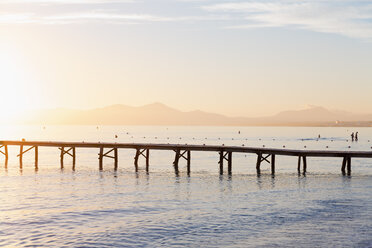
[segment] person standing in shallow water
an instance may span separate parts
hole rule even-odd
[[[351,140],[354,141],[354,132],[352,132],[351,136]]]
[[[358,141],[358,132],[356,132],[355,135],[355,141]]]

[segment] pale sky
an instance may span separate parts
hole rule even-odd
[[[14,111],[31,108],[94,108],[118,103],[137,106],[155,102],[160,102],[181,110],[199,109],[234,116],[261,116],[273,114],[283,110],[300,109],[310,104],[360,113],[372,113],[372,1],[332,0],[254,0],[250,1],[208,0],[0,0],[0,92],[2,99],[2,119]]]

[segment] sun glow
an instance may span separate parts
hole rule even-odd
[[[22,72],[22,67],[20,62],[16,56],[10,52],[0,48],[0,93],[2,106],[0,112],[1,114],[0,121],[4,122],[12,120],[18,116],[20,112],[26,108],[27,103],[26,101],[27,83]]]

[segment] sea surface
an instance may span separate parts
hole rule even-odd
[[[35,171],[33,151],[25,153],[22,170],[17,159],[19,147],[11,147],[8,167],[4,168],[4,158],[0,153],[0,247],[372,247],[372,159],[352,159],[352,176],[343,176],[340,171],[342,158],[308,158],[307,175],[297,174],[297,157],[276,157],[276,176],[270,175],[270,165],[263,163],[260,176],[255,171],[256,155],[233,153],[233,175],[219,175],[218,152],[192,152],[191,176],[186,175],[186,162],[181,160],[179,177],[175,175],[173,168],[174,153],[170,151],[150,151],[150,172],[146,174],[144,157],[139,160],[140,170],[136,174],[133,165],[135,150],[119,150],[119,171],[113,171],[114,163],[110,158],[105,158],[103,171],[98,171],[98,149],[77,149],[76,170],[72,171],[72,160],[66,156],[64,169],[60,169],[59,150],[55,148],[39,148],[39,168]],[[372,128],[262,127],[217,127],[109,126],[0,126],[0,140],[25,140],[107,142],[236,145],[243,146],[327,150],[353,150],[372,151]],[[359,142],[350,142],[350,133],[359,131]]]

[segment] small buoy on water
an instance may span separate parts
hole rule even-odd
[[[327,145],[326,148],[329,148]]]
[[[285,145],[283,145],[283,148],[285,148]]]
[[[244,146],[244,144],[241,145]]]
[[[115,138],[118,138],[118,135],[115,135]]]
[[[303,147],[306,148],[306,146]]]
[[[265,145],[262,146],[265,147]]]
[[[351,146],[348,146],[348,148],[351,148]]]

